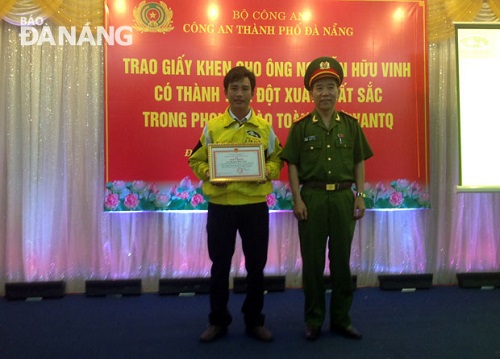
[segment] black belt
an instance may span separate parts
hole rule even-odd
[[[347,189],[352,188],[352,182],[351,182],[329,183],[317,181],[310,181],[302,183],[305,188],[306,187],[324,190],[329,191],[335,191]]]

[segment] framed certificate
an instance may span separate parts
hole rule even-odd
[[[246,181],[266,181],[264,150],[263,144],[208,144],[208,158],[210,177],[210,182],[223,182]]]

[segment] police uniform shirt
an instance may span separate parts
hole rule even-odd
[[[319,181],[329,183],[355,181],[354,174],[354,165],[374,155],[359,124],[355,118],[343,112],[334,112],[331,124],[331,128],[327,129],[319,114],[314,110],[313,112],[294,123],[290,131],[287,142],[281,156],[284,161],[297,166],[300,183],[311,181]]]

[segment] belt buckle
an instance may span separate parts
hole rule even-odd
[[[336,185],[335,183],[333,184],[326,184],[326,190],[329,191],[335,191],[336,189]]]

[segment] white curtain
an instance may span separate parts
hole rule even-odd
[[[210,268],[206,247],[205,212],[104,213],[103,140],[103,48],[98,46],[20,46],[18,27],[2,20],[0,26],[0,294],[4,292],[4,283],[11,282],[65,280],[68,292],[83,292],[86,279],[142,278],[144,291],[157,291],[159,278],[180,277],[208,277]],[[455,190],[458,176],[458,142],[454,39],[446,38],[429,44],[431,210],[370,211],[357,227],[352,251],[352,268],[360,286],[376,286],[378,274],[433,273],[435,284],[456,284],[456,273],[474,271],[498,271],[500,266],[500,194],[457,194]],[[285,275],[289,287],[301,286],[301,262],[295,218],[290,212],[272,212],[269,257],[266,271],[267,275]],[[244,260],[239,243],[233,261],[232,276],[244,275]],[[498,20],[486,5],[481,14]]]

